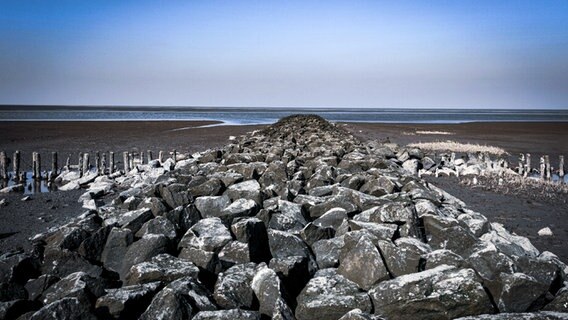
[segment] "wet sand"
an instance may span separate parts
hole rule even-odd
[[[79,152],[114,151],[141,151],[152,150],[156,155],[159,150],[170,151],[175,149],[181,152],[194,152],[222,146],[228,142],[229,135],[236,136],[265,126],[225,126],[199,127],[217,123],[198,121],[182,121],[168,122],[150,121],[146,122],[16,122],[10,123],[0,122],[0,148],[10,155],[17,149],[22,151],[24,157],[31,157],[31,152],[36,151],[46,154],[58,151],[63,162],[66,154],[72,154],[72,163],[76,163]],[[529,152],[534,155],[549,154],[554,166],[558,155],[568,152],[568,123],[478,123],[449,125],[348,123],[344,127],[362,139],[386,139],[402,145],[413,142],[443,141],[449,140],[498,146],[508,151],[515,159],[519,152]],[[454,178],[428,178],[430,182],[436,184],[465,201],[471,208],[484,214],[492,221],[502,223],[510,230],[529,238],[538,249],[551,251],[560,256],[563,261],[568,263],[568,246],[563,245],[568,241],[568,220],[564,219],[568,212],[567,199],[554,200],[536,199],[530,194],[502,194],[462,185]],[[6,206],[0,206],[0,254],[17,247],[30,248],[26,239],[50,226],[62,224],[84,211],[76,200],[81,191],[69,192],[56,192],[33,195],[31,201],[21,202],[22,194],[0,195],[0,200],[5,199],[10,203]],[[415,131],[448,131],[454,135],[416,135]],[[539,237],[536,232],[547,225],[555,234],[551,237]]]

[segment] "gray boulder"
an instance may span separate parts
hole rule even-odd
[[[256,263],[244,263],[246,264],[235,265],[219,275],[218,279],[215,285],[213,297],[219,306],[225,309],[242,308],[247,309],[251,309],[255,303],[256,297],[251,286],[251,283],[256,272]]]
[[[450,266],[443,265],[436,268],[413,274],[404,275],[388,281],[381,282],[370,290],[369,294],[373,302],[375,314],[388,318],[399,318],[403,309],[405,317],[427,319],[451,319],[463,316],[476,315],[494,312],[493,306],[482,285],[477,279],[474,269],[455,269]]]
[[[203,196],[195,199],[195,205],[197,209],[200,213],[203,218],[221,217],[224,209],[228,207],[231,203],[229,197],[225,196]]]
[[[189,319],[198,312],[203,310],[206,311],[217,310],[210,298],[210,294],[204,286],[196,280],[192,278],[181,278],[172,282],[155,295],[150,304],[139,319],[149,320],[160,319],[166,320],[173,319]]]
[[[134,239],[132,231],[130,229],[112,228],[108,237],[105,245],[103,250],[101,254],[101,260],[105,268],[116,272],[120,272],[122,264],[122,260],[127,251],[129,246],[133,243]]]
[[[340,255],[340,264],[337,270],[339,274],[354,282],[364,290],[368,290],[376,283],[390,278],[387,270],[383,262],[381,255],[375,246],[370,236],[362,232],[348,232],[344,238],[345,244],[341,250]]]
[[[242,182],[231,185],[225,192],[225,196],[226,195],[233,201],[240,199],[247,199],[255,201],[257,205],[261,205],[263,200],[262,194],[260,190],[261,186],[258,181],[254,180],[248,180],[243,182]]]
[[[193,320],[232,320],[236,319],[245,320],[260,320],[261,318],[259,313],[255,311],[251,311],[238,309],[232,309],[228,310],[208,311],[202,311],[196,314]]]
[[[353,309],[359,309],[365,312],[371,312],[373,308],[369,296],[358,287],[358,285],[339,274],[333,269],[325,269],[317,272],[304,288],[297,298],[297,306],[295,312],[297,320],[338,319]]]
[[[150,303],[154,295],[159,291],[162,286],[160,282],[153,282],[148,284],[127,286],[116,289],[108,289],[107,294],[97,299],[95,306],[97,313],[105,318],[126,319],[138,318],[144,311]]]
[[[191,261],[175,257],[165,253],[153,257],[148,261],[133,265],[130,269],[125,279],[125,284],[128,285],[141,284],[158,281],[170,282],[180,278],[188,277],[197,279],[199,270]]]
[[[89,304],[81,301],[76,298],[70,297],[58,300],[46,305],[28,318],[31,320],[44,320],[51,319],[55,320],[60,319],[79,319],[94,320],[98,318],[91,313]]]
[[[120,271],[121,279],[125,279],[132,266],[149,260],[155,256],[169,251],[170,247],[168,239],[164,235],[158,234],[147,234],[142,238],[129,246],[122,260],[122,265]]]

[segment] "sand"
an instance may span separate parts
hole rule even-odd
[[[69,153],[74,164],[80,152],[111,151],[164,151],[194,152],[222,146],[228,142],[228,138],[264,127],[260,126],[219,126],[217,122],[190,121],[160,122],[18,122],[12,123],[0,122],[0,149],[12,154],[16,149],[21,150],[24,158],[31,157],[31,152],[36,151],[47,154],[57,150],[62,160]],[[347,123],[345,127],[362,139],[389,139],[393,142],[401,144],[422,141],[450,140],[491,145],[505,148],[515,160],[518,153],[549,154],[554,167],[559,155],[568,150],[568,123],[477,123],[452,125]],[[537,198],[530,194],[501,194],[479,188],[461,185],[455,178],[431,178],[427,180],[438,185],[465,201],[471,208],[484,214],[492,221],[502,223],[510,230],[520,235],[528,237],[540,251],[548,250],[558,255],[568,264],[568,246],[563,245],[568,241],[568,220],[564,219],[568,212],[567,206],[568,196],[550,200]],[[0,254],[18,247],[28,249],[29,245],[26,239],[55,225],[60,225],[84,211],[76,200],[81,191],[68,192],[56,192],[32,195],[30,201],[23,202],[21,194],[0,195],[0,199],[6,199],[9,204],[0,208]],[[538,237],[538,230],[549,226],[554,236]],[[429,134],[416,134],[416,131],[432,131],[449,132],[453,135]]]

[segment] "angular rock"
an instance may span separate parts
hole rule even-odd
[[[237,308],[252,309],[256,302],[258,303],[255,295],[251,286],[251,283],[256,272],[256,263],[243,263],[245,264],[236,265],[232,267],[220,274],[216,283],[213,296],[217,304],[224,309],[230,309]]]
[[[254,180],[249,180],[232,185],[224,192],[232,201],[239,199],[245,199],[254,200],[258,205],[262,205],[263,197],[260,191],[261,187],[258,181]]]
[[[329,319],[338,319],[353,309],[359,309],[365,312],[371,312],[373,307],[369,297],[366,293],[359,289],[357,285],[336,272],[335,269],[325,269],[317,272],[315,275],[308,283],[297,298],[298,305],[295,310],[295,315],[298,320],[303,320],[320,319],[324,320]]]
[[[339,265],[339,261],[341,249],[344,245],[344,237],[337,237],[332,239],[326,240],[320,240],[316,242],[312,245],[312,249],[316,257],[317,264],[319,269],[330,268],[334,268]]]
[[[248,320],[260,320],[260,315],[258,312],[238,309],[232,309],[228,310],[208,311],[202,311],[196,314],[193,320],[231,320],[235,319]]]
[[[276,308],[278,303],[284,303],[282,295],[283,294],[280,280],[275,272],[267,267],[263,264],[260,264],[258,269],[252,280],[251,286],[255,294],[259,301],[259,312],[264,315],[272,317],[273,312]]]
[[[63,298],[63,299],[50,303],[31,315],[30,320],[59,319],[84,319],[88,320],[93,319],[93,320],[98,319],[90,311],[90,305],[75,298]]]
[[[215,196],[220,195],[224,191],[225,187],[221,180],[213,178],[194,186],[190,186],[188,190],[189,194],[194,197],[209,196]]]
[[[476,278],[475,271],[471,269],[455,269],[450,266],[443,265],[436,268],[413,274],[406,275],[387,281],[381,282],[369,291],[374,307],[374,313],[387,318],[398,318],[400,313],[403,309],[405,317],[427,319],[451,319],[463,316],[476,315],[494,312],[492,304],[481,284]]]
[[[335,234],[335,230],[330,227],[319,227],[312,223],[308,223],[300,232],[300,237],[310,246],[315,242],[322,239],[328,239],[333,238]]]
[[[161,196],[170,208],[175,208],[179,206],[186,206],[189,202],[189,196],[186,190],[186,185],[177,183],[179,184],[172,184],[168,186],[164,186],[161,190]]]
[[[162,286],[160,282],[146,283],[148,284],[127,286],[120,288],[107,290],[107,294],[97,299],[95,307],[98,314],[102,316],[102,317],[120,319],[134,319],[140,316],[151,302],[154,295],[160,290]]]
[[[170,283],[158,293],[157,293],[148,307],[140,317],[140,319],[150,320],[159,319],[189,319],[201,310],[215,310],[216,308],[210,298],[210,294],[204,286],[196,280],[192,278],[181,278]]]
[[[166,253],[153,256],[150,261],[142,262],[131,267],[125,280],[126,285],[142,284],[157,281],[170,282],[180,278],[188,277],[197,279],[200,270],[190,261],[172,256]]]
[[[348,218],[347,211],[342,208],[332,208],[326,212],[321,216],[313,221],[314,225],[325,228],[330,227],[337,230],[344,220]]]
[[[112,228],[110,233],[108,237],[104,248],[101,254],[101,260],[105,268],[116,272],[120,272],[122,265],[122,261],[129,247],[134,240],[133,234],[131,230],[129,229]]]
[[[136,237],[141,238],[146,235],[153,234],[157,234],[157,235],[161,234],[165,236],[170,240],[174,240],[177,236],[175,226],[173,223],[163,216],[159,216],[155,218],[150,220],[144,224],[136,234]]]
[[[220,216],[224,219],[231,221],[235,218],[239,217],[252,216],[256,213],[258,209],[257,204],[253,200],[241,199],[237,199],[232,203],[221,211]]]
[[[96,262],[101,262],[102,254],[109,235],[114,227],[110,226],[105,226],[107,227],[102,227],[96,232],[81,242],[77,252],[88,260]]]
[[[169,241],[164,235],[148,234],[142,238],[129,246],[122,260],[122,263],[120,271],[121,279],[125,279],[131,267],[135,265],[149,260],[155,256],[163,253],[167,253],[170,249]]]
[[[344,240],[345,244],[340,253],[340,264],[337,272],[355,283],[363,289],[368,290],[376,283],[390,278],[381,256],[370,237],[366,234],[362,234],[354,232],[346,233]]]
[[[203,196],[195,199],[195,205],[197,209],[200,213],[203,218],[221,217],[223,210],[229,206],[230,202],[229,197],[225,196]]]

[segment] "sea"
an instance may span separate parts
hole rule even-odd
[[[0,121],[151,121],[172,121],[205,120],[219,121],[227,125],[271,124],[283,117],[294,114],[317,114],[328,120],[335,122],[407,123],[434,123],[443,124],[477,122],[568,122],[568,109],[460,109],[438,108],[427,109],[421,108],[317,108],[277,107],[263,108],[241,107],[132,107],[110,106],[19,106],[0,105]]]

